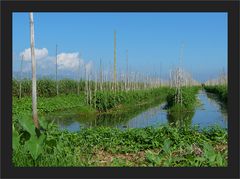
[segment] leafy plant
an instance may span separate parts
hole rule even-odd
[[[41,134],[38,138],[36,135],[32,135],[28,141],[26,141],[25,145],[27,149],[30,153],[33,159],[36,160],[39,156],[44,150],[43,148],[45,143],[46,137],[46,135],[45,134]]]

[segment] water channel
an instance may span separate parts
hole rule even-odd
[[[183,115],[172,116],[168,114],[166,110],[164,109],[165,103],[149,106],[134,106],[120,112],[99,114],[100,115],[93,115],[87,116],[82,114],[66,112],[57,113],[47,116],[50,120],[54,119],[56,124],[58,125],[61,130],[66,130],[74,132],[79,131],[83,128],[86,128],[98,126],[105,126],[114,127],[122,129],[131,128],[142,128],[150,126],[156,127],[162,124],[187,125],[191,126],[198,125],[200,129],[206,127],[217,125],[223,128],[227,128],[227,111],[226,105],[220,102],[214,94],[209,94],[204,91],[200,91],[197,96],[200,104],[194,112],[186,113]]]

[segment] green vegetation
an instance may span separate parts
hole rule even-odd
[[[93,105],[96,98],[96,109],[99,111],[106,111],[115,107],[118,105],[122,104],[126,105],[135,104],[135,105],[144,101],[146,103],[150,103],[154,101],[158,100],[160,103],[164,101],[167,94],[168,88],[157,88],[159,89],[141,90],[132,91],[124,92],[112,92],[108,91],[102,92],[100,91],[96,93],[96,97],[92,98],[92,103]],[[89,108],[89,111],[94,110],[91,106],[87,106],[85,101],[85,97],[83,93],[80,93],[80,95],[73,94],[67,95],[61,95],[50,98],[42,97],[38,97],[38,111],[42,114],[61,110],[68,109],[79,108],[79,110],[85,111]],[[24,97],[20,99],[13,97],[13,113],[12,111],[13,116],[18,116],[24,113],[24,114],[31,113],[32,106],[31,105],[31,97]]]
[[[38,109],[40,121],[44,119],[44,115],[50,113],[58,111],[69,110],[76,110],[80,113],[84,113],[86,115],[90,115],[95,113],[104,112],[110,112],[114,114],[115,111],[130,111],[127,109],[131,106],[142,106],[144,105],[151,106],[151,104],[159,104],[165,100],[169,88],[157,88],[155,89],[130,91],[126,92],[116,92],[114,93],[110,92],[108,93],[99,91],[96,96],[97,96],[96,105],[96,110],[91,106],[87,105],[85,101],[85,97],[83,93],[80,93],[80,95],[73,94],[65,95],[61,95],[49,98],[45,97],[38,97]],[[32,111],[31,113],[32,106],[30,97],[24,97],[20,99],[13,97],[13,108],[12,112],[13,116],[13,121],[17,127],[19,125],[19,121],[26,119],[31,119]],[[140,109],[135,111],[139,112]],[[96,98],[92,98],[93,101]]]
[[[13,127],[13,160],[14,166],[92,166],[227,166],[227,131],[219,128],[214,128],[200,132],[196,129],[184,128],[175,128],[167,126],[162,126],[158,128],[130,129],[123,131],[118,129],[102,127],[88,129],[84,129],[80,132],[76,133],[71,133],[66,131],[60,132],[53,124],[41,124],[47,129],[38,136],[35,132],[31,119],[21,122],[21,130],[17,130]]]
[[[190,111],[195,108],[196,102],[196,95],[199,89],[199,87],[183,87],[181,88],[182,96],[182,105],[175,100],[177,96],[176,89],[172,88],[168,95],[166,100],[167,100],[168,109],[171,111],[179,110],[183,111],[186,110]]]
[[[79,82],[75,80],[69,79],[63,79],[58,81],[59,94],[65,95],[70,94],[77,94],[78,89],[78,85],[79,85],[79,89],[82,93],[85,90],[86,86],[86,81],[82,80]],[[38,97],[53,97],[57,95],[56,86],[56,81],[51,79],[46,78],[44,79],[38,79],[37,82],[37,91]],[[114,85],[113,82],[105,82],[99,83],[101,82],[88,81],[88,86],[93,92],[96,85],[97,86],[99,92],[100,85],[104,91],[111,91],[112,86]],[[32,88],[31,87],[32,83],[31,80],[25,79],[21,81],[21,96],[31,96],[31,92]],[[19,98],[20,92],[20,81],[15,79],[12,82],[12,95]],[[123,91],[124,89],[124,82],[117,82],[117,91]],[[144,83],[134,83],[139,89],[143,89],[144,87]]]
[[[200,88],[198,87],[183,87],[181,88],[182,96],[182,104],[177,102],[176,100],[177,96],[177,92],[176,89],[171,89],[171,90],[168,95],[166,101],[167,99],[168,117],[169,121],[172,126],[184,127],[188,126],[189,128],[191,125],[191,121],[195,111],[195,107],[197,103],[197,100],[196,95]]]
[[[227,103],[228,95],[227,86],[225,85],[216,85],[214,86],[204,86],[204,88],[207,92],[216,94],[220,100],[226,103]]]
[[[57,93],[56,88],[56,82],[55,80],[47,79],[39,79],[41,80],[37,80],[37,91],[38,97],[51,97],[56,96]],[[77,90],[78,82],[74,80],[67,79],[63,79],[58,81],[59,89],[59,94],[65,94],[63,95],[72,94],[77,94]],[[22,87],[22,96],[31,96],[31,92],[32,88],[31,87],[32,83],[31,80],[29,80],[25,79],[21,81]],[[20,92],[19,91],[20,81],[14,79],[12,82],[12,95],[15,97],[19,97]],[[80,81],[79,87],[80,85],[80,91],[83,91],[85,86],[85,85],[84,81]]]
[[[169,90],[169,88],[156,88],[154,89],[143,90],[129,91],[120,91],[116,92],[110,91],[99,91],[96,93],[96,97],[94,96],[92,100],[92,104],[94,107],[94,103],[96,99],[96,106],[97,110],[102,111],[106,111],[115,107],[120,104],[135,104],[141,102],[147,102],[155,100],[159,100],[159,104],[164,101]]]
[[[54,96],[55,87],[53,84],[52,89],[53,93],[46,87],[44,94],[49,94],[38,97],[38,108],[41,127],[40,131],[34,128],[33,122],[31,118],[31,97],[26,94],[20,100],[17,95],[13,97],[13,164],[20,167],[29,166],[42,166],[46,167],[71,166],[169,166],[173,167],[192,166],[227,166],[227,140],[228,136],[226,130],[216,127],[200,131],[198,128],[191,128],[190,126],[196,101],[196,93],[200,87],[182,87],[183,100],[181,109],[179,104],[175,104],[175,91],[168,88],[158,88],[142,90],[128,91],[98,91],[92,94],[91,103],[87,105],[85,93],[82,90],[78,96],[75,92],[64,95]],[[67,131],[60,131],[54,123],[47,123],[45,119],[45,114],[68,109],[72,110],[76,109],[81,113],[87,114],[102,113],[102,114],[120,112],[127,116],[125,112],[129,111],[128,107],[137,105],[145,107],[154,104],[159,104],[166,100],[169,108],[170,123],[177,124],[176,121],[183,124],[179,125],[161,126],[156,128],[128,129],[123,131],[119,129],[106,127],[99,127],[83,129],[79,132],[72,133]],[[183,116],[176,112],[176,108],[187,112],[182,112]]]
[[[227,130],[217,127],[201,129],[191,126],[191,120],[194,114],[197,101],[196,97],[199,87],[194,86],[200,84],[182,67],[183,53],[183,45],[180,52],[178,68],[170,69],[170,80],[163,80],[161,67],[156,64],[147,73],[140,70],[132,71],[133,67],[128,65],[128,49],[126,55],[126,62],[117,67],[116,31],[114,34],[114,67],[106,61],[103,69],[101,58],[99,68],[97,63],[92,66],[92,61],[87,62],[80,57],[78,53],[74,53],[72,61],[76,67],[75,60],[78,60],[78,69],[70,68],[72,73],[77,80],[66,79],[60,80],[58,71],[62,65],[58,63],[60,55],[56,44],[56,68],[52,69],[55,74],[55,80],[49,79],[36,79],[36,61],[34,39],[34,30],[33,13],[29,12],[30,20],[32,76],[32,80],[22,79],[23,61],[27,59],[25,54],[27,50],[21,53],[22,58],[21,62],[19,80],[12,80],[12,87],[13,102],[12,117],[12,164],[17,167],[64,167],[93,166],[153,166],[176,167],[190,167],[194,166],[209,167],[220,167],[227,166],[228,151],[227,146],[228,135]],[[157,109],[147,113],[147,122],[154,121],[155,127],[135,128],[123,130],[109,127],[98,127],[102,120],[111,120],[113,125],[120,121],[128,119],[158,103]],[[85,124],[90,122],[90,128],[84,128],[84,124],[80,123],[80,132],[61,131],[54,122],[58,113],[63,112],[62,116],[68,124],[71,119],[65,116],[72,115],[76,110],[80,120],[86,120]],[[170,125],[157,125],[158,120],[151,118],[156,113],[160,112],[159,117],[163,114],[161,110],[163,101],[167,101],[167,118]],[[227,90],[223,87],[205,87],[206,90],[217,94],[221,100],[227,101]],[[218,82],[226,84],[226,75],[223,71]],[[115,114],[120,114],[121,118],[113,118]],[[145,116],[139,121],[145,123]],[[121,123],[122,127],[126,129],[127,125]],[[120,52],[121,61],[125,59]],[[65,70],[71,71],[67,68],[61,72],[63,76]],[[93,118],[96,127],[92,127]],[[140,127],[147,126],[141,123]],[[167,86],[176,88],[172,90]],[[209,84],[215,81],[210,80]],[[48,116],[51,116],[49,121]]]

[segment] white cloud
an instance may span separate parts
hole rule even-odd
[[[78,67],[79,59],[79,53],[62,53],[58,55],[58,68],[61,69],[76,69]]]
[[[45,48],[39,49],[35,48],[35,58],[38,59],[42,59],[48,56],[48,50]],[[24,57],[25,62],[26,61],[30,61],[31,59],[31,49],[29,48],[27,49],[25,49],[22,53],[21,51],[20,56],[21,58],[23,54]]]
[[[70,72],[77,73],[73,71],[79,70],[78,69],[79,63],[80,61],[80,66],[81,70],[82,70],[86,68],[88,74],[89,74],[93,67],[93,62],[89,61],[85,63],[83,59],[81,59],[79,54],[78,52],[66,53],[65,52],[63,53],[58,54],[58,66],[59,74],[62,73]],[[40,59],[41,60],[37,60],[37,73],[45,74],[46,73],[50,73],[55,74],[56,62],[56,57],[54,56],[48,56],[48,51],[45,47],[41,49],[35,49],[35,51],[36,59]],[[23,65],[23,72],[30,72],[31,70],[31,56],[30,49],[25,49],[24,51],[19,54],[24,56],[25,63]]]

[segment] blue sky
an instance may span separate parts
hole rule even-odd
[[[115,29],[117,34],[117,64],[118,70],[125,70],[126,62],[126,48],[129,52],[129,65],[131,70],[144,73],[149,72],[155,72],[159,74],[161,68],[161,75],[166,78],[170,69],[178,64],[181,44],[184,43],[183,58],[183,67],[192,74],[194,78],[200,81],[204,81],[208,79],[217,77],[220,72],[224,67],[227,71],[227,13],[34,13],[35,33],[35,48],[39,50],[39,59],[37,59],[38,66],[37,73],[55,74],[54,64],[56,43],[58,46],[58,52],[61,65],[60,69],[60,73],[65,71],[74,72],[76,64],[76,60],[80,58],[82,63],[88,64],[93,68],[99,65],[99,60],[101,57],[105,70],[109,68],[113,63],[113,34]],[[29,53],[24,50],[30,48],[30,34],[29,17],[28,13],[13,13],[13,71],[16,72],[20,70],[20,54],[25,51],[25,54]],[[24,61],[24,70],[27,72],[30,68],[30,59]],[[77,53],[81,53],[80,57]]]

